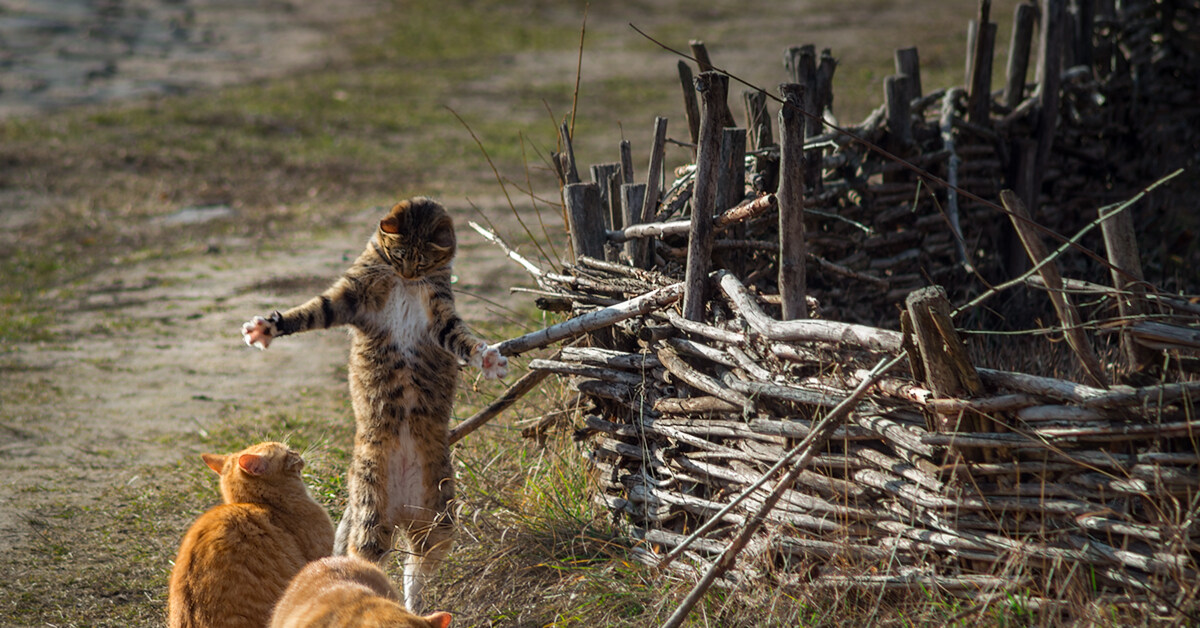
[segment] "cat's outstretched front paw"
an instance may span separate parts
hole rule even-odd
[[[499,350],[493,346],[489,346],[485,343],[480,343],[472,360],[472,364],[480,368],[485,378],[492,379],[497,379],[505,377],[508,371],[508,361],[506,357],[500,354]]]
[[[268,318],[256,316],[242,326],[243,337],[247,345],[266,350],[273,338],[279,335],[276,323],[279,319],[279,315],[277,311]]]

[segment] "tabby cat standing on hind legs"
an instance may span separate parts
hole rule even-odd
[[[203,461],[220,475],[220,488],[224,503],[211,509],[197,519],[184,536],[171,573],[168,596],[168,627],[173,628],[261,628],[268,623],[273,607],[292,579],[307,563],[329,555],[333,548],[334,528],[328,514],[308,493],[300,473],[304,463],[300,455],[279,442],[264,442],[227,456],[203,454]]]
[[[442,205],[423,197],[400,202],[392,208],[353,265],[324,293],[283,313],[273,312],[268,318],[256,317],[242,327],[246,343],[265,349],[274,337],[342,325],[350,326],[352,338],[348,374],[356,425],[354,452],[348,475],[349,501],[336,533],[335,554],[352,554],[378,563],[393,546],[393,533],[398,527],[409,544],[403,575],[405,601],[410,610],[419,611],[422,584],[449,550],[453,529],[451,502],[455,491],[448,444],[449,422],[457,383],[459,359],[481,368],[485,377],[504,377],[508,360],[472,334],[455,312],[449,272],[457,244],[452,222]]]

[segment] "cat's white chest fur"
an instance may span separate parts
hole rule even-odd
[[[413,347],[428,339],[429,316],[426,304],[427,299],[422,288],[417,286],[409,286],[402,282],[397,282],[382,313],[384,326],[389,330],[397,347]]]

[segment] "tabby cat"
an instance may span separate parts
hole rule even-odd
[[[224,503],[211,509],[196,520],[183,538],[171,575],[168,596],[168,624],[171,628],[236,627],[260,628],[268,623],[272,609],[294,575],[309,562],[331,554],[335,531],[328,513],[308,494],[300,473],[304,463],[300,455],[279,442],[264,442],[230,455],[202,454],[203,461],[220,475],[220,489]]]
[[[348,373],[356,426],[353,456],[348,476],[349,501],[336,533],[335,554],[350,554],[378,563],[393,547],[393,535],[398,527],[409,545],[403,577],[406,607],[420,611],[422,585],[448,551],[452,540],[454,483],[448,443],[449,424],[461,360],[481,368],[485,377],[496,378],[507,374],[507,359],[471,333],[455,311],[450,274],[457,243],[452,222],[442,205],[422,197],[397,203],[381,221],[361,256],[326,292],[288,311],[252,319],[242,327],[246,343],[264,349],[278,336],[343,325],[350,327],[352,337]]]
[[[309,564],[293,580],[275,608],[270,626],[274,628],[350,628],[369,627],[410,628],[447,628],[452,620],[450,613],[440,612],[422,617],[410,613],[397,600],[397,594],[383,571],[374,564],[353,556],[336,556],[322,559]]]

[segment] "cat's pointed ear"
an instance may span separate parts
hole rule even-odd
[[[206,465],[219,475],[222,472],[226,456],[222,455],[203,453],[201,456]]]
[[[394,235],[399,233],[400,229],[400,221],[395,215],[390,215],[381,220],[379,227],[381,232]]]
[[[453,617],[447,612],[438,612],[424,617],[425,620],[437,628],[448,628]]]
[[[456,244],[456,239],[452,221],[447,217],[440,222],[434,232],[430,241],[435,246],[441,249],[446,250],[453,249]]]
[[[267,460],[262,456],[255,454],[246,453],[239,456],[238,461],[239,467],[245,472],[254,476],[259,476],[266,473],[268,465]]]

